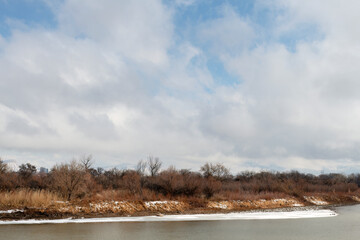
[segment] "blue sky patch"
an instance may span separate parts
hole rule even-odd
[[[213,78],[216,84],[219,85],[233,86],[238,84],[241,82],[240,81],[239,77],[233,75],[226,70],[222,62],[216,58],[212,58],[207,61],[207,66],[212,75]]]
[[[46,28],[54,28],[58,25],[55,17],[49,6],[43,1],[39,0],[0,0],[0,33],[3,37],[7,37],[11,35],[11,21],[17,21],[21,23],[31,27],[36,26],[40,26]]]

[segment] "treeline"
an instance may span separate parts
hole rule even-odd
[[[5,163],[0,159],[0,191],[10,191],[18,189],[47,190],[60,194],[67,200],[81,199],[98,200],[113,200],[117,199],[138,200],[175,199],[183,198],[195,200],[200,199],[246,200],[258,198],[268,198],[290,196],[300,197],[310,193],[350,193],[359,192],[360,182],[360,174],[345,175],[336,173],[316,175],[300,173],[296,171],[286,172],[253,172],[245,171],[235,175],[231,175],[229,169],[220,163],[206,163],[196,172],[185,169],[177,169],[173,166],[162,170],[162,163],[158,158],[150,157],[145,161],[139,161],[135,170],[128,169],[122,170],[115,168],[108,170],[100,168],[93,168],[93,161],[91,155],[80,158],[69,163],[56,164],[48,173],[39,173],[34,165],[29,163],[21,165],[17,171],[10,171]]]

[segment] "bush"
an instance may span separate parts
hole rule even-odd
[[[66,199],[70,200],[75,197],[81,197],[85,195],[87,191],[87,186],[90,180],[90,175],[84,168],[81,164],[74,160],[69,164],[63,164],[57,165],[51,170],[52,186],[53,189],[61,193]]]

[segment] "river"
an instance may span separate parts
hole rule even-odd
[[[87,240],[96,239],[104,240],[111,239],[147,239],[151,240],[176,239],[219,239],[223,240],[228,239],[250,239],[255,240],[259,239],[280,240],[314,239],[319,240],[358,239],[360,235],[360,205],[354,205],[335,208],[335,210],[339,215],[335,217],[319,218],[293,219],[261,220],[237,220],[178,222],[148,222],[136,223],[132,222],[120,223],[79,223],[57,224],[10,225],[0,225],[0,240],[17,239],[46,240],[55,239],[82,239]]]

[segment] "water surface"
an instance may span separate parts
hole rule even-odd
[[[360,205],[341,207],[334,209],[340,214],[336,217],[322,218],[274,220],[241,220],[219,221],[177,222],[156,222],[134,223],[94,223],[60,224],[26,225],[6,225],[0,226],[0,239],[32,239],[36,240],[61,239],[99,239],[103,240],[112,239],[147,239],[151,240],[176,239],[219,239],[223,240],[228,239],[251,239],[256,240],[271,239],[285,239],[289,240],[304,239],[328,240],[337,239],[358,239],[360,235]]]

